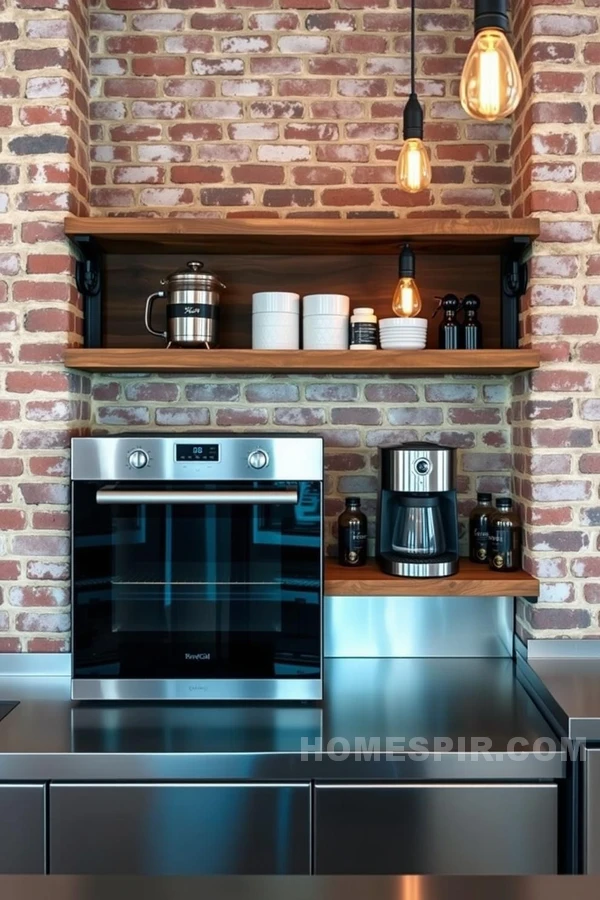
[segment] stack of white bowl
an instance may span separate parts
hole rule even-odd
[[[428,320],[424,318],[394,318],[379,319],[380,346],[385,350],[416,349],[425,349],[427,341],[427,332]]]

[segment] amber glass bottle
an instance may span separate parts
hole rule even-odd
[[[492,493],[477,492],[477,504],[471,513],[469,521],[469,551],[470,559],[476,563],[484,564],[488,563],[489,521],[490,516],[494,511],[492,505]]]
[[[367,518],[360,508],[360,499],[355,497],[347,497],[346,502],[346,508],[338,520],[338,531],[339,563],[344,566],[350,566],[355,567],[365,565],[367,556]]]
[[[496,571],[514,571],[521,568],[521,526],[519,517],[512,507],[512,500],[508,498],[498,498],[496,502],[497,509],[492,513],[489,523],[489,541],[488,558],[490,568]]]

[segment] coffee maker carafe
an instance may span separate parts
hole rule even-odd
[[[453,448],[426,442],[413,442],[380,449],[380,476],[377,530],[377,555],[382,571],[392,575],[411,577],[440,577],[454,574],[458,568],[458,520],[455,481],[455,452]]]

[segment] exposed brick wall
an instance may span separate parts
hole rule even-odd
[[[0,652],[61,650],[67,647],[70,628],[68,566],[69,547],[68,474],[67,450],[71,434],[89,422],[89,379],[66,373],[61,364],[62,349],[80,335],[81,312],[73,277],[73,259],[63,236],[62,221],[67,211],[86,215],[88,182],[87,141],[87,18],[84,4],[74,0],[1,0],[0,7],[0,369]]]
[[[600,428],[600,341],[598,337],[600,293],[600,258],[597,244],[600,207],[600,150],[597,64],[600,60],[600,13],[585,1],[562,5],[518,4],[516,28],[527,84],[527,96],[515,123],[512,152],[514,160],[513,194],[515,215],[538,215],[542,220],[542,238],[534,244],[530,287],[523,317],[523,343],[540,349],[544,360],[541,370],[516,380],[512,409],[517,485],[526,521],[527,568],[542,578],[541,604],[520,609],[523,632],[549,636],[598,634],[598,604],[600,600]]]
[[[326,533],[329,552],[335,552],[334,529],[345,496],[359,494],[370,520],[370,534],[374,536],[378,446],[409,440],[431,440],[457,446],[461,523],[469,513],[476,490],[511,491],[510,433],[506,420],[510,388],[506,379],[489,377],[473,380],[466,377],[419,379],[406,383],[394,378],[295,377],[270,379],[257,376],[245,380],[216,377],[209,379],[143,379],[137,378],[95,378],[93,390],[93,429],[113,434],[128,428],[171,431],[199,428],[225,428],[236,431],[252,428],[288,433],[298,430],[324,436],[326,448]]]
[[[425,109],[426,135],[432,151],[433,183],[430,190],[410,196],[394,186],[404,101],[409,90],[409,3],[390,0],[118,0],[94,0],[92,16],[92,204],[100,211],[155,212],[211,216],[260,214],[278,215],[506,215],[510,188],[509,123],[487,124],[467,119],[458,102],[459,75],[472,35],[472,14],[467,0],[420,0],[418,14],[418,90]]]

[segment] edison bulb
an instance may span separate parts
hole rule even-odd
[[[487,28],[477,32],[464,66],[460,86],[460,98],[463,109],[474,118],[492,121],[509,116],[515,111],[521,99],[523,89],[521,77],[514,54],[503,30]]]
[[[399,280],[395,290],[392,302],[393,311],[397,316],[405,318],[417,316],[421,310],[422,304],[420,294],[414,279],[410,277],[401,277]]]
[[[431,166],[427,150],[422,140],[418,138],[408,138],[404,143],[398,159],[397,168],[397,182],[403,190],[413,193],[420,191],[428,187],[431,181]]]

